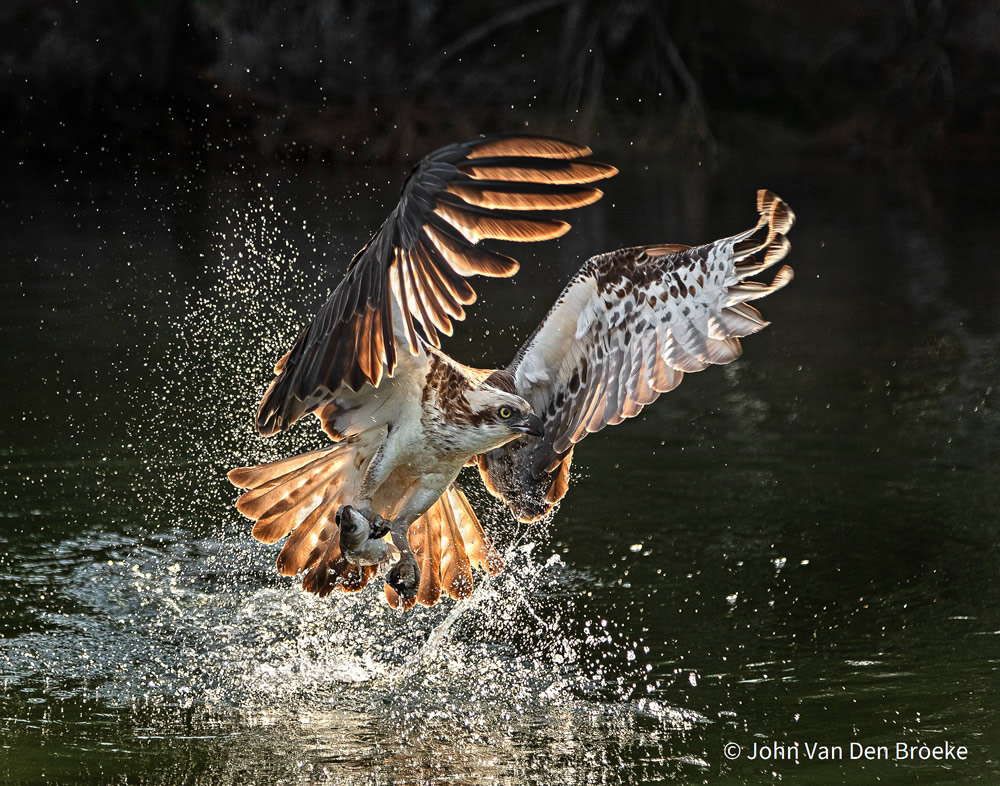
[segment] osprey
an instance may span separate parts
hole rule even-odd
[[[351,262],[342,281],[278,364],[255,419],[262,437],[284,431],[305,414],[316,414],[333,445],[272,463],[232,470],[227,477],[244,492],[235,505],[254,522],[253,537],[270,544],[288,536],[276,563],[282,575],[304,574],[303,589],[320,594],[360,590],[380,569],[386,571],[385,596],[394,608],[435,604],[443,592],[457,599],[471,595],[474,567],[496,574],[503,566],[456,479],[463,466],[476,464],[487,489],[525,523],[545,517],[566,493],[574,447],[587,435],[636,415],[689,373],[738,358],[741,338],[768,324],[748,302],[769,294],[791,281],[792,269],[783,266],[769,284],[749,279],[785,257],[794,214],[780,198],[765,190],[757,192],[757,224],[741,234],[694,247],[670,244],[628,248],[591,257],[570,281],[547,316],[505,369],[476,369],[457,362],[440,350],[440,334],[449,335],[477,296],[467,279],[474,275],[509,277],[519,270],[516,260],[479,245],[485,239],[536,241],[562,236],[570,226],[549,213],[590,205],[603,195],[593,184],[617,173],[616,168],[590,160],[591,149],[558,139],[520,135],[486,137],[442,148],[423,159],[408,176],[395,209]]]

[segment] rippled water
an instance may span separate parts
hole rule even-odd
[[[553,521],[529,527],[512,524],[469,476],[466,483],[509,567],[469,600],[401,616],[380,602],[377,590],[319,600],[273,572],[276,548],[258,544],[235,509],[225,469],[314,446],[321,436],[310,425],[265,443],[253,436],[250,416],[273,363],[396,198],[399,172],[312,173],[225,165],[171,176],[25,175],[3,187],[4,266],[0,341],[8,370],[0,432],[0,779],[11,782],[200,783],[287,782],[630,783],[643,781],[962,782],[1000,776],[996,675],[1000,646],[997,577],[1000,327],[1000,275],[993,238],[998,172],[979,166],[858,166],[826,161],[762,161],[685,170],[624,160],[602,203],[577,217],[575,231],[558,243],[515,249],[525,266],[514,282],[486,282],[468,324],[446,347],[465,362],[504,364],[587,254],[639,242],[697,242],[743,229],[753,220],[753,190],[768,185],[793,204],[800,220],[791,237],[797,281],[761,306],[774,325],[746,341],[744,360],[691,377],[640,418],[591,438],[578,450],[572,491]],[[850,761],[850,745],[943,744],[967,745],[968,761]],[[799,761],[747,759],[754,747],[799,741]],[[844,761],[806,761],[804,743],[843,747]]]

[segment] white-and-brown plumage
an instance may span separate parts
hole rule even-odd
[[[394,606],[433,605],[443,592],[460,599],[472,593],[474,568],[496,573],[503,566],[455,478],[464,465],[477,462],[484,484],[523,522],[543,517],[565,496],[574,446],[588,434],[634,416],[689,372],[732,361],[740,354],[739,339],[768,324],[748,302],[774,292],[792,279],[791,268],[783,267],[769,284],[749,279],[784,258],[794,217],[787,205],[768,191],[758,192],[756,226],[741,234],[696,247],[669,245],[629,248],[590,258],[572,279],[544,320],[505,370],[479,370],[462,365],[440,351],[440,334],[448,335],[476,296],[467,280],[470,275],[511,276],[518,263],[478,245],[482,239],[543,240],[563,234],[570,225],[537,211],[565,210],[591,204],[603,195],[592,183],[616,174],[615,168],[588,160],[589,148],[543,137],[505,136],[480,139],[436,150],[414,169],[391,216],[352,261],[342,282],[279,364],[257,415],[257,428],[264,437],[286,429],[304,414],[315,413],[334,444],[326,449],[228,473],[234,484],[247,490],[236,503],[239,510],[255,521],[253,536],[269,544],[288,536],[277,561],[284,575],[304,574],[303,588],[320,594],[361,589],[387,560],[386,598]],[[349,515],[342,541],[337,514]]]

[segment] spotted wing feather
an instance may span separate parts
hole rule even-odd
[[[749,303],[786,285],[792,278],[792,269],[786,266],[768,283],[748,279],[778,263],[790,249],[785,235],[795,221],[788,205],[767,190],[758,192],[758,223],[752,230],[702,246],[649,246],[624,249],[589,259],[562,293],[556,304],[504,373],[510,387],[527,399],[544,422],[545,436],[537,440],[519,440],[479,457],[479,466],[488,490],[502,498],[519,518],[528,522],[543,517],[566,494],[573,447],[589,434],[638,414],[661,394],[679,385],[685,373],[697,372],[712,364],[727,364],[741,355],[740,339],[768,324]]]

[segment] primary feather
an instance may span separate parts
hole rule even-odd
[[[512,258],[476,245],[482,239],[533,241],[557,237],[570,229],[567,222],[523,211],[564,210],[597,201],[602,192],[585,185],[617,173],[613,167],[586,160],[590,148],[542,137],[512,136],[484,138],[441,148],[421,161],[406,180],[398,204],[381,227],[352,260],[345,276],[284,359],[258,410],[257,429],[265,437],[283,430],[345,386],[357,392],[366,384],[378,387],[383,376],[395,373],[399,343],[416,356],[423,342],[439,347],[438,332],[451,335],[453,319],[462,320],[465,306],[475,301],[475,292],[465,279],[473,275],[508,277],[518,270]]]

